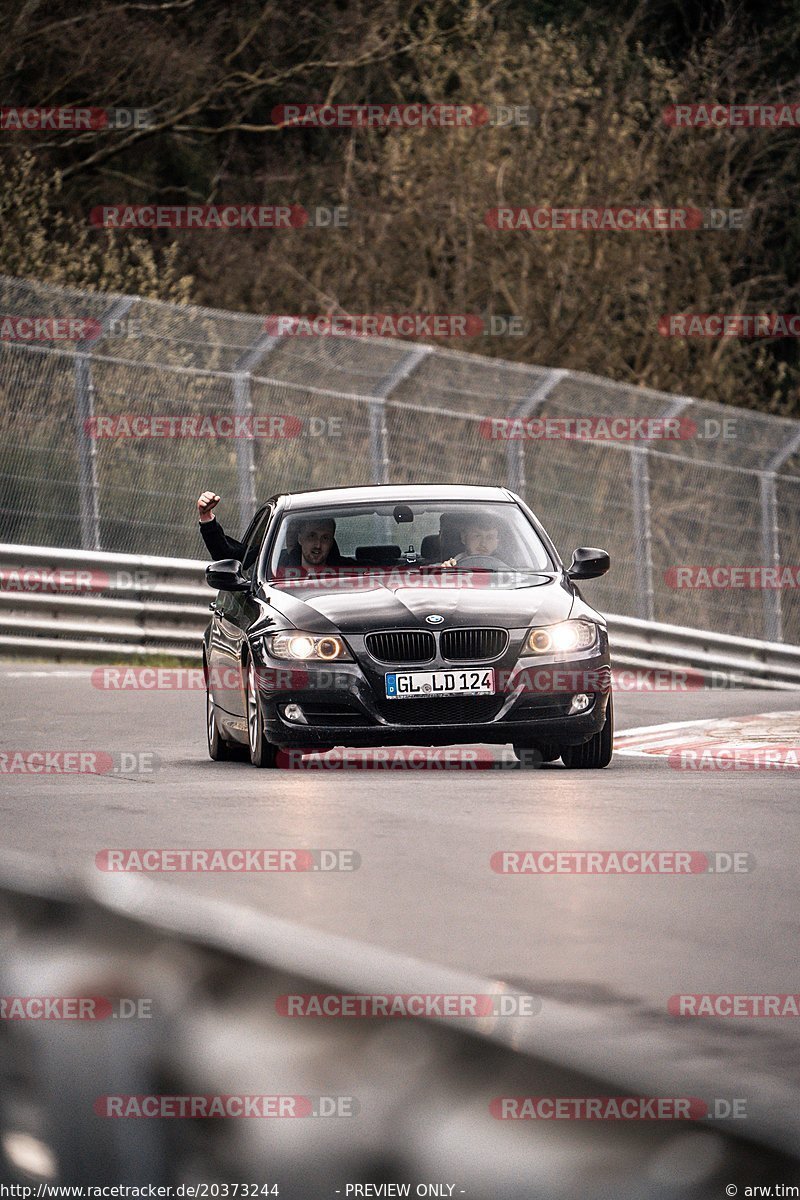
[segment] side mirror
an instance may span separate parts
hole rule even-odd
[[[209,586],[216,590],[236,592],[246,591],[250,589],[250,581],[244,577],[240,560],[227,559],[213,562],[206,567],[205,574],[206,581]]]
[[[610,555],[604,550],[592,547],[579,547],[574,552],[572,562],[567,572],[568,577],[573,580],[586,580],[601,576],[608,572],[610,565]]]

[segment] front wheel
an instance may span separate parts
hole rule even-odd
[[[213,761],[234,761],[243,759],[243,747],[227,739],[220,731],[216,713],[216,707],[210,687],[207,682],[206,689],[206,701],[207,719],[206,723],[208,754]]]
[[[561,748],[561,758],[565,766],[572,769],[600,769],[608,766],[612,759],[614,726],[613,713],[613,697],[609,695],[604,726],[589,741],[581,745]]]
[[[517,743],[513,744],[514,752],[522,768],[538,767],[545,763],[551,763],[558,759],[561,753],[561,748],[555,743],[542,742],[542,743],[528,745]]]
[[[251,763],[258,768],[275,768],[278,747],[268,741],[264,734],[262,706],[258,694],[255,669],[252,660],[248,663],[247,678],[247,715],[248,739]]]

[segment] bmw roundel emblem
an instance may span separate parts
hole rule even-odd
[[[444,617],[439,614],[429,614],[425,619],[427,623],[436,625],[440,624],[444,621]]]

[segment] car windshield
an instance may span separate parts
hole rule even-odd
[[[267,574],[272,578],[291,576],[292,572],[335,568],[348,573],[392,569],[439,571],[478,570],[490,572],[551,570],[555,567],[537,532],[514,503],[453,502],[430,500],[308,509],[285,515],[274,543]]]

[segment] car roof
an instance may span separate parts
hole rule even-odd
[[[286,507],[293,510],[350,503],[427,501],[477,501],[497,503],[515,503],[515,499],[509,491],[503,487],[476,485],[432,484],[393,485],[371,485],[323,489],[283,494],[282,498],[286,503]]]

